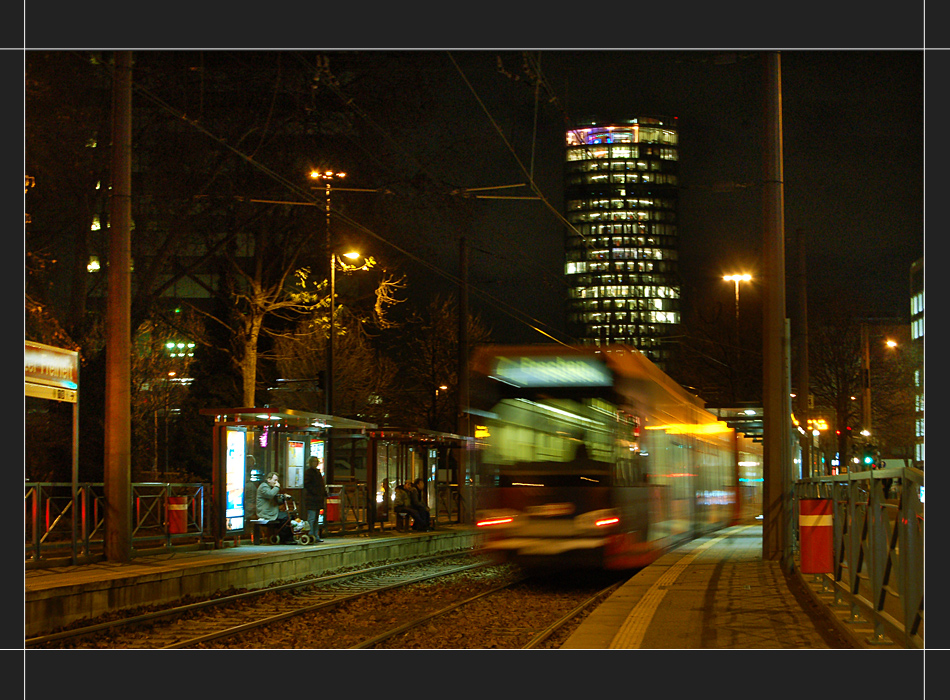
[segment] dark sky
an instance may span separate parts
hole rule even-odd
[[[463,233],[470,245],[472,304],[487,313],[498,334],[514,340],[544,340],[510,315],[526,316],[550,332],[563,329],[563,226],[554,212],[562,205],[563,133],[565,126],[587,115],[627,117],[650,113],[676,116],[680,127],[680,258],[686,304],[731,292],[720,275],[741,268],[758,273],[762,236],[760,190],[763,162],[762,51],[782,47],[785,225],[787,238],[804,229],[808,242],[808,291],[811,313],[836,302],[855,316],[908,317],[908,266],[923,254],[923,131],[924,57],[913,17],[895,18],[886,25],[860,16],[842,24],[846,3],[806,3],[776,31],[779,39],[774,45],[702,8],[691,10],[696,21],[678,27],[685,46],[710,46],[704,22],[727,28],[716,34],[716,45],[746,46],[754,35],[753,48],[635,50],[624,48],[567,50],[545,46],[590,46],[593,27],[630,26],[629,4],[601,3],[598,12],[557,21],[555,33],[524,24],[525,14],[506,4],[504,14],[485,5],[465,21],[473,27],[491,26],[493,32],[460,39],[457,25],[432,33],[429,13],[388,28],[385,22],[354,24],[349,13],[323,14],[310,32],[288,21],[284,33],[278,16],[258,17],[263,35],[234,18],[178,24],[167,33],[151,34],[146,26],[131,26],[128,31],[82,35],[81,47],[114,46],[107,38],[128,36],[131,49],[319,46],[365,47],[384,70],[394,70],[406,52],[376,53],[382,45],[409,49],[426,91],[435,96],[427,132],[400,123],[390,133],[408,153],[445,180],[470,188],[526,183],[529,169],[547,203],[480,199],[475,219],[464,229],[423,228],[412,251],[449,276],[457,276],[458,239]],[[537,109],[520,60],[522,46],[531,48],[548,83]],[[28,46],[77,46],[70,34],[28,22]],[[453,283],[430,270],[416,275],[449,289]],[[531,194],[528,186],[498,192]],[[103,30],[116,18],[103,12]],[[301,51],[312,57],[323,51],[304,47]],[[156,26],[173,27],[163,14]],[[89,22],[74,18],[58,27]],[[385,113],[369,115],[385,123]],[[485,14],[495,10],[497,23]]]
[[[534,93],[523,71],[519,51],[451,52],[458,70],[445,51],[413,55],[412,64],[424,63],[427,86],[438,85],[435,122],[440,131],[406,136],[404,143],[417,145],[413,153],[434,173],[466,188],[525,183],[530,171],[550,207],[537,202],[482,200],[469,232],[472,285],[505,301],[549,328],[561,328],[563,302],[563,226],[551,208],[562,211],[563,128],[588,115],[624,117],[658,114],[677,117],[680,129],[680,257],[686,303],[706,303],[711,295],[729,301],[733,289],[720,276],[739,270],[761,275],[764,95],[762,52],[652,51],[543,51],[536,54],[549,89],[541,93],[536,114]],[[923,254],[923,53],[919,51],[782,51],[785,235],[792,242],[798,230],[806,232],[809,303],[812,315],[839,303],[841,312],[860,317],[909,317],[909,265]],[[456,274],[450,261],[457,255],[458,233],[436,228],[419,254]],[[515,338],[542,341],[540,336],[489,311],[494,327]],[[790,242],[787,252],[789,304],[793,304],[796,249]],[[392,66],[404,58],[399,54],[378,54],[372,60]],[[531,194],[528,187],[497,192]]]

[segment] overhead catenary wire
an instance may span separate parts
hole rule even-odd
[[[188,117],[184,111],[176,108],[141,84],[133,81],[133,89],[143,97],[187,124],[302,199],[307,201],[302,202],[257,199],[249,197],[238,197],[247,201],[257,201],[262,203],[325,206],[325,202],[319,199],[308,190],[281,175],[246,153],[215,134],[196,120]],[[330,214],[386,245],[445,279],[460,285],[462,280],[399,246],[388,239],[331,207]],[[510,317],[534,331],[558,343],[566,344],[538,326],[546,325],[541,321],[467,282],[467,288]],[[492,195],[473,195],[479,198],[488,198]],[[355,108],[353,101],[349,100],[348,105]],[[361,191],[373,192],[378,190],[366,189]],[[532,183],[533,189],[537,192],[537,187]],[[542,195],[538,197],[547,204]]]

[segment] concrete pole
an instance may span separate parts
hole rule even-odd
[[[131,558],[131,265],[130,238],[131,208],[131,131],[132,59],[130,51],[116,51],[113,93],[113,179],[109,228],[110,251],[109,256],[107,309],[107,354],[105,420],[105,555],[108,561],[125,562]]]
[[[861,323],[860,329],[862,348],[862,429],[870,434],[871,430],[871,399],[870,376],[869,337],[868,323]],[[870,441],[870,435],[866,438]]]
[[[458,352],[457,363],[458,385],[457,434],[467,437],[471,435],[471,428],[469,424],[469,366],[468,305],[468,248],[464,235],[460,240],[458,327]],[[458,486],[462,504],[468,504],[468,508],[460,515],[460,521],[467,522],[474,519],[474,505],[471,501],[474,494],[474,488],[466,489],[466,479],[468,475],[468,445],[463,443],[458,452]]]
[[[790,473],[790,439],[789,390],[784,358],[787,342],[785,287],[783,166],[782,153],[782,114],[780,56],[776,51],[765,54],[765,164],[763,188],[763,250],[765,299],[763,325],[764,484],[762,555],[767,560],[781,560],[787,564],[788,545],[786,533],[787,509],[786,483]]]
[[[805,429],[806,433],[800,440],[803,479],[812,476],[812,459],[811,450],[812,436],[807,428],[807,420],[809,416],[809,375],[808,342],[807,286],[806,263],[806,242],[804,230],[798,228],[796,237],[798,258],[798,370],[797,416],[801,426]]]

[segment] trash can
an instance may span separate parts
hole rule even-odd
[[[168,497],[167,502],[167,508],[168,530],[169,534],[183,534],[187,532],[187,525],[188,501],[187,497]]]
[[[329,495],[326,500],[326,507],[325,520],[328,522],[336,522],[340,520],[341,497],[338,495]]]
[[[799,501],[800,507],[799,524],[801,573],[833,573],[833,501],[829,499],[803,499]]]

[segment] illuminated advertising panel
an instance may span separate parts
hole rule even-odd
[[[319,470],[326,479],[326,473],[324,455],[325,454],[324,449],[325,442],[322,440],[317,440],[315,439],[310,441],[310,456],[319,458]]]
[[[228,429],[226,433],[226,449],[225,482],[226,503],[225,518],[227,531],[243,530],[244,526],[245,468],[246,461],[245,457],[246,435],[245,431]]]
[[[287,444],[288,452],[288,456],[287,463],[288,467],[287,480],[287,488],[303,488],[304,452],[305,443],[301,441],[289,440]]]
[[[613,382],[611,374],[602,361],[594,358],[578,356],[524,356],[520,357],[498,357],[492,376],[496,379],[518,387],[578,387],[611,386]]]

